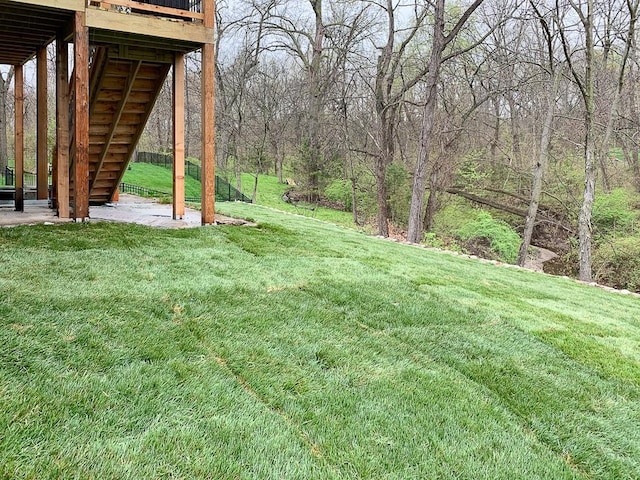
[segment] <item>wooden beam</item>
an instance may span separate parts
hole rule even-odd
[[[173,70],[173,219],[182,219],[185,213],[185,101],[185,59],[183,54],[176,53]]]
[[[89,87],[90,100],[89,109],[89,113],[91,116],[98,98],[98,93],[100,90],[103,82],[106,77],[103,73],[106,65],[106,58],[108,54],[108,49],[105,47],[97,47],[94,51],[92,61],[92,69]]]
[[[48,198],[49,172],[48,143],[48,81],[47,58],[47,51],[46,47],[38,48],[37,55],[37,169],[37,199],[43,200]]]
[[[135,60],[146,61],[154,63],[167,63],[172,65],[174,61],[173,51],[163,50],[155,48],[145,48],[138,45],[119,44],[111,47],[109,50],[109,58],[119,58],[129,60]]]
[[[202,100],[202,146],[201,193],[202,197],[201,204],[201,220],[203,225],[215,223],[215,112],[214,69],[215,59],[214,44],[204,44],[202,50],[202,87],[201,92]]]
[[[56,137],[55,194],[57,211],[60,218],[70,218],[69,203],[69,88],[68,65],[68,44],[60,35],[56,42]]]
[[[14,171],[15,177],[15,211],[24,211],[24,73],[22,65],[16,65],[14,72],[15,132],[15,167]]]
[[[74,91],[75,95],[74,114],[75,165],[74,172],[74,208],[73,217],[77,220],[83,220],[89,216],[89,90],[89,42],[88,29],[85,25],[84,13],[76,12],[74,20]]]
[[[86,4],[86,0],[11,0],[12,3],[21,3],[29,5],[47,7],[66,10],[75,11],[84,11]]]
[[[170,40],[181,40],[196,44],[213,43],[214,39],[212,28],[206,29],[202,23],[175,21],[149,16],[139,15],[125,15],[120,13],[95,9],[87,9],[86,14],[87,27],[114,31],[163,38],[166,45],[170,46]]]
[[[98,173],[102,168],[110,146],[114,138],[115,133],[134,85],[136,77],[143,62],[139,61],[130,65],[130,71],[127,79],[127,83],[123,92],[122,97],[118,104],[114,113],[112,121],[105,139],[105,141],[95,169],[95,175],[90,187],[90,193],[95,186],[98,177]]]
[[[182,17],[188,19],[201,20],[204,18],[204,14],[175,8],[159,6],[151,4],[143,3],[133,0],[111,0],[107,1],[100,1],[95,3],[99,3],[98,8],[110,9],[113,6],[119,6],[128,7],[136,10],[145,11],[152,13],[169,15],[177,17]]]

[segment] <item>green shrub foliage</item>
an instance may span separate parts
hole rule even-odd
[[[506,223],[495,219],[488,212],[480,212],[475,220],[465,224],[454,233],[464,241],[475,240],[486,240],[490,248],[496,255],[499,259],[509,263],[515,263],[521,239],[517,233]]]
[[[347,180],[333,180],[325,189],[325,195],[327,199],[333,202],[343,203],[345,211],[349,211],[352,206],[352,192],[351,183]]]
[[[592,221],[600,233],[606,233],[614,231],[628,231],[633,225],[635,216],[631,206],[633,198],[626,190],[620,188],[614,190],[607,194],[600,194],[596,196],[594,203]]]
[[[611,238],[599,245],[594,254],[593,264],[597,282],[618,288],[622,288],[634,291],[640,291],[640,238],[629,236],[625,237]]]

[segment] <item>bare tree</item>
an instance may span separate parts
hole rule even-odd
[[[437,101],[437,90],[440,79],[442,61],[446,61],[445,50],[457,37],[462,29],[476,9],[482,4],[484,0],[475,0],[462,14],[448,33],[446,31],[445,12],[445,0],[434,0],[433,5],[433,29],[431,43],[431,52],[425,82],[426,96],[423,111],[422,126],[417,159],[414,175],[407,236],[408,241],[417,243],[421,240],[423,229],[423,219],[425,188],[427,179],[430,153],[433,146],[433,131]]]
[[[562,0],[556,0],[556,20],[558,24],[564,52],[572,76],[579,90],[584,106],[584,168],[585,176],[583,197],[578,220],[579,252],[579,278],[584,281],[592,281],[592,227],[591,223],[597,176],[598,159],[607,154],[612,130],[613,120],[616,113],[620,94],[624,85],[627,62],[633,43],[639,3],[637,0],[626,0],[626,24],[618,33],[624,40],[624,51],[618,65],[617,84],[616,92],[608,113],[605,127],[599,146],[597,145],[596,118],[596,97],[594,75],[596,60],[595,38],[596,34],[596,21],[594,0],[577,1],[568,0],[568,4]],[[581,52],[583,57],[579,63],[576,57],[576,52]],[[575,38],[580,39],[580,43],[576,49]],[[571,23],[573,16],[566,13],[573,12],[576,20]],[[603,38],[611,38],[608,34]]]
[[[539,22],[541,38],[542,55],[547,57],[546,65],[541,65],[546,79],[545,83],[551,86],[547,93],[546,106],[533,178],[529,205],[525,222],[522,242],[520,247],[517,261],[518,265],[523,266],[527,260],[528,252],[535,224],[542,191],[543,177],[548,165],[549,153],[549,148],[551,144],[552,130],[556,110],[557,96],[563,74],[563,68],[558,63],[555,52],[555,46],[557,35],[553,21],[548,12],[543,13],[533,0],[529,2]]]
[[[274,6],[269,20],[265,22],[265,28],[272,36],[268,49],[287,52],[300,63],[306,83],[307,102],[305,113],[301,151],[302,162],[307,185],[307,198],[314,202],[319,196],[321,175],[324,168],[323,156],[324,148],[323,130],[326,124],[325,119],[330,93],[338,81],[345,56],[351,55],[358,44],[369,35],[369,20],[366,6],[361,9],[359,4],[341,3],[326,4],[321,0],[308,0],[308,2],[296,3],[294,9],[287,9],[294,4],[285,2]],[[300,11],[300,5],[305,5],[311,9]]]
[[[387,29],[386,41],[381,47],[377,60],[374,89],[376,120],[376,129],[375,139],[376,146],[375,163],[377,217],[378,234],[385,237],[389,235],[388,218],[388,206],[386,182],[386,173],[388,165],[394,161],[396,131],[398,120],[398,113],[401,109],[404,96],[426,75],[428,69],[422,68],[408,78],[404,77],[403,67],[407,64],[406,54],[424,27],[429,13],[428,7],[417,8],[409,25],[397,26],[396,11],[398,5],[391,0],[386,0],[386,3],[380,5],[386,15]],[[399,28],[403,31],[404,37],[399,39]]]

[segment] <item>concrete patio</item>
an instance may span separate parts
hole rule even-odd
[[[172,204],[158,204],[157,200],[125,194],[121,194],[118,203],[90,207],[89,222],[108,221],[126,223],[133,223],[160,228],[191,228],[201,226],[201,212],[186,207],[185,214],[181,220],[172,220]],[[25,204],[24,212],[15,212],[12,201],[0,205],[0,227],[23,225],[65,223],[71,223],[71,219],[61,219],[55,215],[55,211],[49,208],[47,200],[27,200]],[[216,224],[248,225],[249,222],[216,214]]]

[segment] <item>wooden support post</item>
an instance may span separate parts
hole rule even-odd
[[[56,179],[55,188],[56,207],[60,218],[70,218],[69,201],[69,89],[68,64],[68,43],[59,35],[56,42],[56,136],[55,175]]]
[[[89,42],[88,29],[85,25],[85,13],[76,11],[74,26],[74,83],[75,87],[74,124],[75,156],[74,181],[74,209],[73,216],[75,220],[83,220],[89,216],[89,107]]]
[[[202,204],[201,202],[202,225],[215,223],[215,97],[214,84],[215,50],[213,44],[207,43],[202,46],[202,86],[201,90],[202,114],[202,131],[201,186]],[[214,0],[203,0],[204,27],[213,29],[215,24],[215,5]]]
[[[47,138],[48,120],[48,107],[47,103],[48,91],[47,51],[46,47],[38,48],[37,55],[37,165],[36,169],[37,175],[37,199],[42,200],[48,198],[49,175],[48,142]]]
[[[176,53],[173,68],[173,219],[182,219],[185,213],[185,106],[185,65],[184,54]]]
[[[24,74],[22,65],[16,65],[14,73],[15,111],[15,210],[24,212]]]
[[[215,99],[214,81],[215,69],[215,51],[213,43],[205,43],[202,48],[202,86],[201,90],[202,102],[202,135],[201,176],[202,194],[201,212],[203,225],[215,223]],[[214,0],[203,0],[204,27],[213,29],[215,24],[215,5]]]
[[[215,24],[215,0],[202,0],[203,23],[206,28],[214,28]]]
[[[215,116],[214,109],[215,105],[214,94],[214,44],[204,44],[202,50],[202,87],[201,91],[202,99],[202,128],[201,191],[202,199],[201,207],[202,221],[203,225],[215,223]]]

